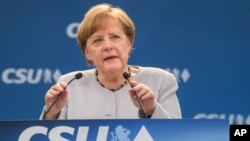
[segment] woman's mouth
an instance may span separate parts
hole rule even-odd
[[[117,56],[108,56],[110,57],[106,57],[104,60],[104,61],[111,60],[117,58]]]

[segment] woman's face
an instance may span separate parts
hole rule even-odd
[[[104,72],[112,73],[113,72],[117,72],[117,70],[124,69],[127,65],[129,54],[131,49],[131,45],[129,40],[125,34],[120,23],[118,21],[114,20],[109,20],[105,26],[104,26],[92,34],[92,35],[87,41],[85,52],[87,59],[93,61],[94,64],[99,71]]]

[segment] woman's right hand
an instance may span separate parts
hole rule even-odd
[[[52,86],[51,87],[47,92],[45,95],[45,111],[47,111],[49,107],[50,107],[53,102],[61,92],[61,95],[57,101],[47,114],[45,118],[46,119],[56,119],[58,116],[62,108],[66,103],[67,101],[67,97],[68,93],[66,89],[67,85],[67,83],[63,82],[58,82],[58,83]]]

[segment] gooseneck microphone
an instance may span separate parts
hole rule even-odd
[[[144,118],[148,118],[148,116],[144,107],[141,101],[136,92],[135,91],[135,95],[136,99],[139,104],[140,108],[139,112],[139,116]],[[132,89],[133,87],[131,84],[129,79],[131,75],[130,74],[130,73],[125,72],[124,71],[123,76],[129,83],[131,87]]]
[[[62,94],[62,92],[59,94],[58,95],[54,100],[47,110],[45,112],[44,110],[43,118],[41,119],[45,119],[45,118],[48,113],[58,100],[61,96]],[[78,73],[74,76],[75,77],[71,79],[67,84],[67,86],[69,86],[71,82],[77,79],[77,80],[81,78],[82,78],[82,73],[78,72],[80,73]]]

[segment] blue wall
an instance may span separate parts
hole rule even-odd
[[[180,87],[178,94],[184,118],[230,118],[230,123],[237,124],[250,124],[250,95],[249,91],[250,85],[250,66],[249,62],[250,58],[250,1],[244,0],[204,0],[200,1],[194,0],[168,0],[140,1],[128,0],[124,1],[120,0],[109,0],[108,2],[125,9],[135,23],[136,27],[136,40],[134,46],[135,49],[128,63],[135,65],[152,66],[163,68],[174,73],[178,81]],[[55,83],[59,75],[75,70],[89,69],[81,52],[76,42],[75,36],[77,24],[82,20],[84,14],[92,5],[104,2],[100,0],[90,1],[74,0],[76,1],[46,0],[26,1],[10,0],[1,0],[0,5],[0,73],[1,77],[0,82],[0,120],[15,119],[38,119],[44,103],[44,95],[46,91],[51,85]]]

